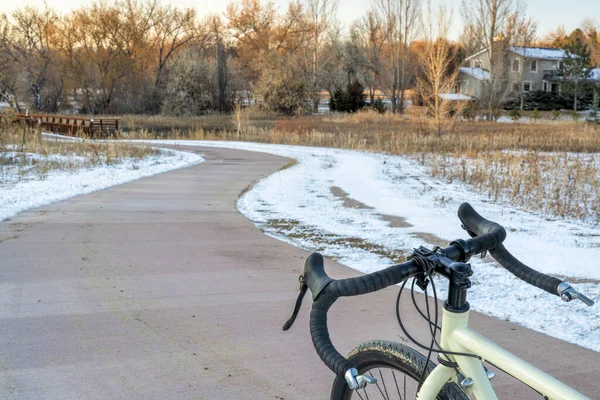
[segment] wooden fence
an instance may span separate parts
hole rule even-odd
[[[114,137],[118,135],[119,131],[119,119],[112,119],[102,118],[98,119],[69,116],[64,116],[48,114],[15,114],[13,122],[24,122],[32,126],[39,126],[53,133],[61,133],[73,136],[80,132],[95,138],[99,138]],[[2,119],[2,115],[0,115],[0,120]]]

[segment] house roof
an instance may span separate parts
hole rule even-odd
[[[510,46],[509,50],[520,55],[524,57],[548,60],[562,60],[565,56],[566,51],[562,49],[548,48],[526,47],[514,46]],[[486,53],[489,50],[486,48],[466,58],[465,60],[469,60],[482,54]]]
[[[488,71],[481,68],[461,67],[459,67],[459,71],[463,73],[467,74],[479,80],[485,80],[489,79],[489,73]]]
[[[566,51],[562,49],[548,48],[524,47],[511,46],[509,49],[513,52],[518,54],[524,57],[548,60],[562,60],[565,56]]]
[[[600,68],[596,68],[591,70],[590,75],[588,79],[598,81],[600,81]]]
[[[482,54],[486,52],[489,49],[485,48],[470,56],[465,58],[465,60],[469,60]]]

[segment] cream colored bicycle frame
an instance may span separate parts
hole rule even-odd
[[[443,309],[441,336],[441,347],[450,351],[476,354],[486,361],[504,371],[535,390],[547,398],[553,400],[569,400],[590,399],[534,367],[480,335],[472,331],[468,327],[469,312],[459,313],[453,313]],[[498,399],[487,377],[481,361],[475,357],[455,356],[446,356],[458,364],[460,371],[465,378],[471,378],[474,383],[469,391],[479,400],[494,400]],[[448,381],[457,379],[455,370],[439,364],[427,378],[417,396],[417,400],[434,400],[441,389]]]

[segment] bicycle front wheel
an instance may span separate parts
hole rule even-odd
[[[415,400],[420,378],[427,360],[425,356],[411,348],[401,344],[387,341],[372,341],[361,344],[348,355],[348,360],[354,364],[360,374],[370,375],[377,379],[377,383],[356,391],[351,390],[344,379],[336,378],[333,384],[331,395],[331,400],[363,400],[386,399]],[[468,398],[455,383],[447,383],[438,395],[437,400],[468,400]],[[435,367],[434,362],[429,361],[426,374],[430,373]]]

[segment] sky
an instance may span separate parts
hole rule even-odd
[[[549,33],[560,25],[564,25],[567,33],[578,27],[581,21],[587,18],[592,18],[600,23],[600,0],[572,0],[567,2],[563,0],[523,0],[527,7],[527,13],[539,22],[538,35],[542,37]],[[195,8],[200,16],[212,13],[222,13],[231,0],[170,0],[171,4],[184,8]],[[365,14],[372,0],[339,0],[338,17],[346,26],[351,22]],[[451,36],[456,40],[462,28],[462,21],[460,15],[461,0],[432,0],[433,5],[444,4],[453,10],[454,17]],[[45,0],[49,5],[61,13],[65,13],[84,4],[89,4],[94,0]],[[30,5],[43,7],[43,0],[22,0],[18,1],[0,0],[0,13],[10,12],[19,7]],[[289,0],[272,0],[281,10],[285,10]],[[169,0],[163,0],[166,4]],[[107,0],[110,4],[111,0]]]

